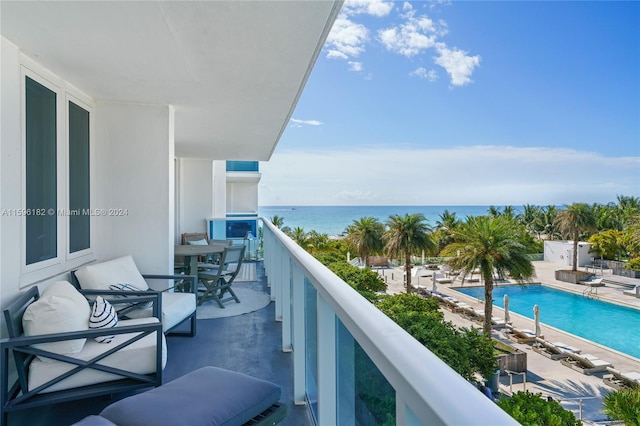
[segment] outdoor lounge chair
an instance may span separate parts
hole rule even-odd
[[[208,300],[215,300],[220,308],[224,308],[224,302],[235,300],[236,303],[241,303],[232,288],[232,284],[239,272],[242,264],[245,250],[244,244],[225,247],[220,259],[220,264],[212,269],[204,271],[198,273],[199,284],[198,291],[198,306]],[[230,297],[224,298],[225,293],[229,293]]]
[[[634,388],[640,387],[640,372],[634,371],[627,372],[623,372],[616,370],[611,367],[607,367],[606,370],[611,374],[603,377],[603,382],[617,390],[625,389]]]
[[[445,274],[436,273],[435,277],[435,281],[440,284],[450,283],[452,282],[451,278],[444,275]]]
[[[0,401],[1,415],[0,424],[7,425],[9,413],[41,406],[103,395],[132,391],[147,387],[160,386],[167,355],[165,339],[160,321],[160,298],[158,292],[145,292],[145,295],[111,300],[113,305],[146,302],[152,303],[152,317],[96,323],[92,321],[105,313],[111,316],[112,310],[103,310],[101,300],[96,298],[94,310],[85,296],[87,292],[79,291],[71,284],[65,281],[59,281],[50,285],[40,294],[38,287],[32,287],[21,295],[4,310],[5,323],[9,337],[0,340]],[[103,293],[105,298],[120,295],[124,292],[108,291]],[[9,362],[14,362],[17,377],[9,373]],[[95,296],[99,291],[88,292]]]
[[[579,353],[582,351],[580,349],[567,345],[561,342],[556,342],[552,343],[541,338],[536,338],[536,345],[534,345],[532,349],[536,352],[550,359],[554,360],[558,360],[566,358],[569,356],[569,353]]]
[[[562,364],[574,370],[586,375],[600,372],[607,371],[607,367],[613,367],[612,364],[597,357],[591,354],[581,354],[569,353],[567,358],[560,360]]]
[[[518,343],[531,343],[536,341],[536,337],[535,332],[529,329],[519,329],[511,325],[507,325],[507,335],[509,339]],[[539,338],[544,338],[544,336],[540,334]]]
[[[123,286],[128,290],[134,290],[127,294],[140,296],[150,292],[156,292],[161,295],[161,318],[164,332],[178,335],[195,336],[196,332],[196,277],[189,275],[158,275],[140,274],[131,255],[118,258],[103,262],[86,265],[71,273],[72,283],[83,290],[97,290],[101,292],[111,290]],[[118,315],[130,318],[139,318],[152,316],[149,307],[131,305],[118,311]],[[150,288],[145,280],[172,280],[177,283],[174,287],[163,291],[156,291]],[[173,331],[181,324],[188,321],[190,325],[189,331]]]

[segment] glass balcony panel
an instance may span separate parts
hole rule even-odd
[[[306,395],[310,410],[316,424],[318,424],[318,394],[317,381],[318,373],[317,328],[317,291],[309,281],[305,278],[305,332],[306,378]]]
[[[337,401],[338,418],[341,424],[380,425],[396,425],[395,391],[372,361],[342,323],[337,321],[337,381],[338,392]]]

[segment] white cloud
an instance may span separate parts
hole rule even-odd
[[[387,2],[380,0],[346,0],[343,5],[341,12],[346,15],[352,15],[365,14],[380,17],[387,16],[393,8],[393,2]]]
[[[349,66],[349,70],[352,71],[361,71],[363,70],[363,66],[361,62],[350,61],[348,62]]]
[[[408,74],[411,76],[416,77],[417,77],[421,79],[425,79],[431,82],[435,82],[438,78],[438,73],[434,70],[427,70],[423,67],[420,67]]]
[[[297,127],[302,127],[302,125],[305,125],[318,126],[325,124],[317,120],[304,120],[292,118],[289,120]]]
[[[407,57],[411,57],[421,53],[430,48],[434,47],[437,40],[436,32],[436,28],[432,20],[425,16],[417,18],[410,16],[404,24],[378,31],[378,38],[387,50]]]
[[[326,42],[329,52],[334,51],[332,58],[336,57],[336,53],[341,53],[345,58],[359,56],[365,49],[364,45],[369,38],[369,31],[364,25],[356,23],[343,16],[337,18],[330,33],[327,38]]]
[[[477,205],[570,204],[574,202],[595,202],[604,203],[615,200],[617,194],[640,196],[637,172],[640,167],[640,157],[605,157],[599,154],[564,149],[542,148],[521,148],[498,146],[476,146],[463,148],[429,149],[394,149],[370,147],[366,149],[310,152],[304,151],[275,152],[270,162],[261,163],[260,205]]]
[[[477,55],[475,56],[468,56],[466,52],[456,48],[452,49],[447,48],[445,44],[439,44],[438,47],[439,56],[435,58],[435,62],[444,68],[451,77],[451,84],[454,86],[463,86],[473,81],[470,77],[474,70],[480,63],[481,57]]]

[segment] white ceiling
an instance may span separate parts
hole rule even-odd
[[[176,111],[176,155],[183,157],[263,161],[269,159],[293,111],[294,107],[340,7],[341,1],[144,1],[43,1],[4,1],[0,2],[1,31],[3,36],[16,44],[25,54],[73,84],[97,101],[110,101],[173,105]]]

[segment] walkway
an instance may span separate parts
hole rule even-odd
[[[513,392],[526,390],[559,400],[564,407],[574,412],[576,417],[580,417],[580,405],[582,401],[582,418],[586,425],[607,420],[601,409],[603,396],[614,390],[602,382],[603,374],[585,375],[564,366],[558,361],[553,361],[531,350],[531,344],[517,344],[508,340],[503,331],[494,331],[494,336],[511,344],[527,353],[527,367],[526,384],[524,384],[521,375],[513,375],[513,385],[509,386],[509,376],[501,376],[501,392],[509,394],[511,387]],[[541,328],[546,340],[564,342],[569,345],[580,348],[583,353],[590,353],[610,362],[620,371],[640,371],[640,360],[626,355],[546,325],[542,321]],[[580,294],[584,291],[585,286],[562,282],[555,280],[555,269],[567,269],[567,266],[548,262],[535,261],[536,277],[534,281]],[[640,309],[640,299],[622,293],[627,289],[620,286],[606,286],[597,288],[597,297],[603,300]],[[385,276],[390,294],[404,292],[401,268],[383,270],[379,273]],[[450,295],[479,309],[483,309],[483,303],[473,298],[454,291],[449,287],[461,285],[459,280],[451,284],[438,285],[438,291]],[[482,326],[444,308],[445,319],[461,327]],[[509,312],[513,325],[518,328],[534,329],[533,320],[517,314]],[[602,278],[640,285],[640,279],[635,280],[612,275],[610,270],[604,270]],[[424,286],[431,289],[431,277],[412,277],[412,284]],[[501,317],[504,313],[501,308],[494,307],[494,316]],[[597,276],[601,278],[601,270]]]

